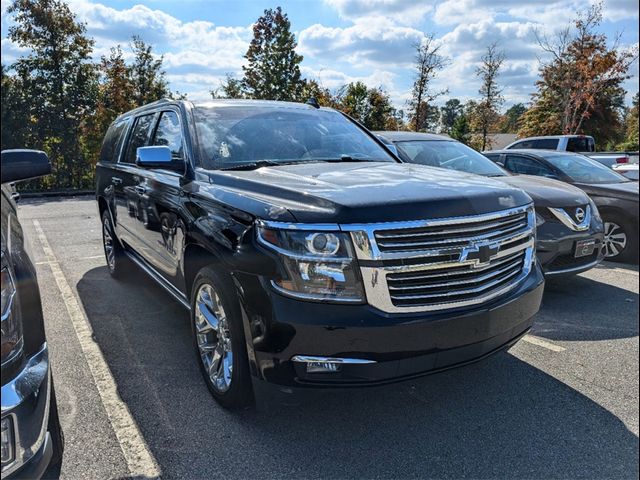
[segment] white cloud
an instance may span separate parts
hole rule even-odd
[[[341,18],[347,19],[357,23],[365,23],[372,18],[385,18],[393,20],[396,23],[403,25],[417,25],[424,19],[425,15],[433,9],[429,2],[416,0],[324,0],[324,3],[335,9]]]
[[[345,28],[335,27],[328,27],[318,24],[313,25],[301,31],[299,37],[299,47],[302,54],[317,60],[332,59],[339,59],[356,67],[385,65],[390,68],[405,66],[412,62],[414,52],[412,46],[423,38],[423,33],[415,28],[397,26],[387,19],[379,18],[366,24],[360,23]]]

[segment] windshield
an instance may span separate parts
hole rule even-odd
[[[194,112],[196,129],[201,149],[201,166],[208,169],[222,169],[254,164],[299,163],[321,161],[378,161],[391,162],[395,161],[383,148],[356,125],[336,111],[266,106],[233,106],[221,105],[210,107],[195,107]]]
[[[505,176],[506,172],[493,162],[476,151],[457,141],[439,140],[400,141],[396,143],[402,159],[410,163],[416,163],[429,166],[451,169],[486,176]]]
[[[556,155],[542,156],[552,165],[576,182],[589,184],[606,183],[619,183],[628,181],[625,177],[615,172],[608,167],[601,164],[596,161],[584,156],[575,154],[577,155]]]

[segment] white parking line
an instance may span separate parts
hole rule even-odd
[[[128,469],[132,477],[160,478],[160,470],[128,408],[118,394],[116,383],[99,347],[92,337],[92,331],[85,313],[79,304],[67,280],[38,220],[34,219],[33,224],[59,290],[61,294],[79,342],[106,412],[126,461]]]
[[[561,352],[566,350],[565,348],[547,341],[539,337],[528,334],[521,339],[526,342],[537,346],[542,347],[555,352]]]

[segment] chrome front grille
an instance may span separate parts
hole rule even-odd
[[[495,241],[500,242],[510,238],[515,234],[526,231],[528,227],[528,221],[526,211],[514,215],[496,219],[460,224],[455,224],[450,227],[443,225],[434,225],[408,229],[388,230],[375,231],[375,238],[380,251],[407,251],[470,245],[475,242],[486,241]]]
[[[535,230],[535,214],[531,205],[494,213],[474,216],[386,224],[342,225],[341,229],[350,231],[359,262],[368,303],[386,312],[408,312],[441,310],[481,304],[509,291],[529,274],[534,258]]]
[[[483,267],[479,268],[467,264],[455,267],[446,267],[423,271],[391,274],[386,277],[391,300],[394,306],[405,306],[422,305],[427,302],[432,303],[455,302],[472,299],[492,290],[501,288],[522,272],[526,256],[524,251],[520,250],[505,257],[493,261]]]

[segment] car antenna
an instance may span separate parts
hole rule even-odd
[[[310,105],[317,109],[321,108],[316,98],[314,97],[310,97],[306,102],[306,104]]]

